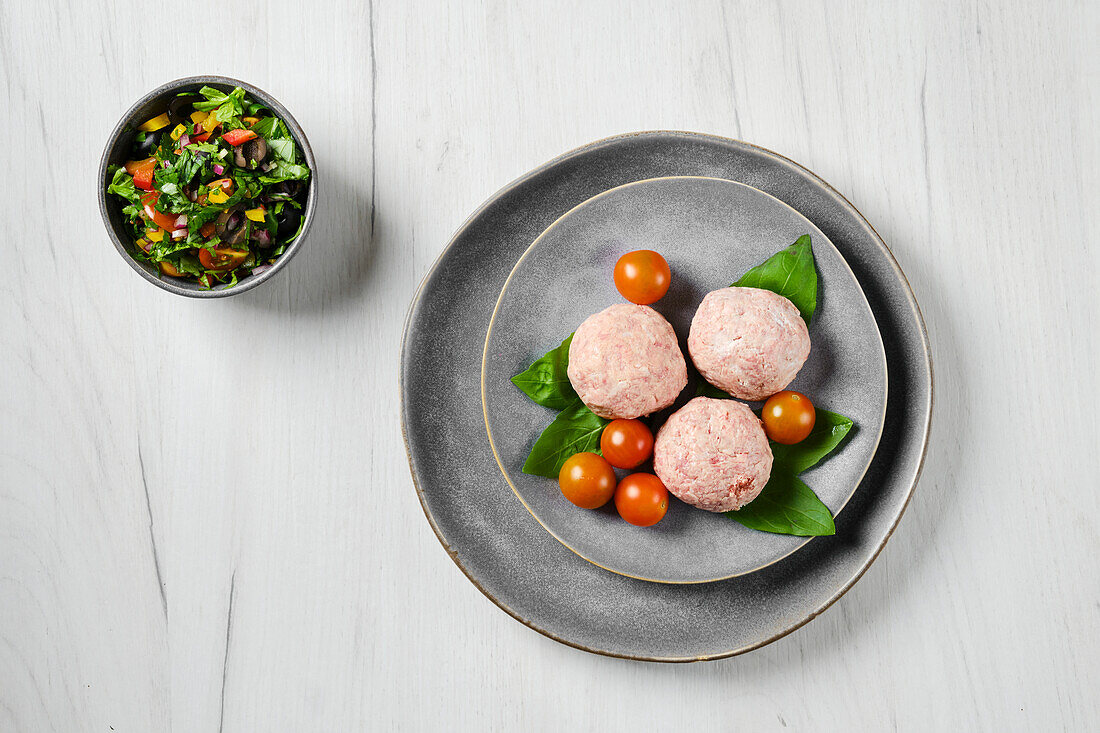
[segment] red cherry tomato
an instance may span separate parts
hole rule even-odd
[[[152,213],[151,220],[158,226],[169,232],[173,231],[178,219],[178,215],[172,214],[167,214],[156,209],[155,206],[160,194],[156,191],[152,191],[143,195],[141,199],[143,206],[148,206]],[[145,212],[147,217],[149,212]]]
[[[204,268],[221,272],[232,270],[241,264],[248,257],[248,252],[226,248],[216,248],[213,253],[206,249],[199,249],[198,259]]]
[[[607,503],[615,492],[616,478],[613,468],[603,457],[591,452],[576,453],[565,461],[559,473],[559,485],[565,498],[578,507],[589,509],[595,509]]]
[[[671,273],[667,261],[657,252],[650,250],[637,250],[624,254],[617,262],[614,269],[614,281],[617,289],[626,300],[637,304],[646,305],[654,303],[667,293],[671,280]]]
[[[786,445],[798,444],[809,435],[815,425],[816,411],[810,399],[797,391],[782,391],[770,397],[765,403],[762,414],[766,435],[773,441]]]
[[[646,473],[636,473],[628,476],[621,481],[615,491],[615,504],[619,514],[624,520],[633,525],[647,527],[656,524],[665,516],[668,506],[668,492],[661,480],[655,475]]]
[[[615,419],[606,426],[601,436],[601,451],[605,459],[615,468],[630,469],[637,467],[651,456],[654,442],[652,433],[642,421],[635,419]]]

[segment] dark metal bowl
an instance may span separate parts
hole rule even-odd
[[[248,83],[227,77],[210,75],[183,78],[169,82],[146,94],[127,111],[111,133],[101,158],[97,179],[99,206],[104,223],[118,252],[142,278],[165,290],[182,296],[198,298],[216,298],[234,295],[247,291],[276,276],[299,250],[312,223],[317,198],[316,165],[313,153],[305,134],[290,112],[268,93]],[[202,86],[210,86],[227,92],[239,86],[283,120],[302,153],[311,172],[304,205],[302,226],[298,236],[276,260],[271,268],[257,275],[249,275],[230,288],[222,284],[208,290],[198,283],[182,278],[162,277],[156,269],[135,257],[135,245],[131,240],[121,209],[123,205],[121,199],[107,194],[109,164],[122,165],[128,158],[137,127],[146,120],[165,111],[170,100],[181,92],[197,92]]]

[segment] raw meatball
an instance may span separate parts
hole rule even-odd
[[[731,287],[713,291],[705,296],[692,320],[688,341],[688,350],[697,369],[707,381],[737,398],[748,400],[761,400],[787,387],[805,362],[810,351],[810,340],[807,327],[796,306],[789,299],[767,290],[743,287]]]
[[[671,325],[651,307],[629,304],[616,304],[587,318],[577,329],[570,345],[567,373],[571,383],[583,402],[597,415],[607,418],[636,418],[670,406],[687,383],[686,363]]]
[[[657,433],[654,450],[654,470],[671,493],[687,503],[707,511],[722,512],[739,509],[757,497],[769,480],[773,456],[761,422],[745,404],[733,400],[696,397],[671,416]]]

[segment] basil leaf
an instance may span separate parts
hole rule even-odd
[[[535,361],[528,369],[512,378],[511,382],[539,405],[558,410],[564,409],[579,399],[569,380],[567,373],[569,348],[573,334],[569,335],[560,345]]]
[[[803,536],[835,535],[835,525],[830,511],[817,497],[809,487],[794,475],[781,471],[773,474],[761,494],[750,503],[739,510],[727,512],[727,516],[752,529],[773,533]]]
[[[522,469],[524,473],[552,478],[557,478],[563,464],[571,456],[577,453],[589,451],[600,454],[600,437],[603,429],[610,421],[596,415],[577,398],[573,403],[560,412],[554,420],[542,433],[536,441]]]
[[[808,326],[816,308],[818,279],[812,252],[811,237],[804,234],[793,244],[744,274],[734,285],[740,287],[752,287],[770,290],[791,300],[798,309]]]
[[[809,436],[797,444],[785,445],[772,442],[771,446],[774,459],[773,472],[780,468],[783,472],[797,475],[815,465],[831,453],[846,437],[854,424],[850,419],[842,415],[817,408],[815,425]]]

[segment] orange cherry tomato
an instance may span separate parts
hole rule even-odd
[[[215,222],[211,221],[201,226],[199,230],[202,236],[207,239],[211,238],[216,232],[216,227]]]
[[[646,527],[656,524],[665,516],[669,503],[668,492],[662,481],[656,475],[645,473],[636,473],[628,476],[619,483],[614,495],[616,508],[623,519],[632,525]]]
[[[671,272],[667,261],[657,252],[650,250],[637,250],[624,254],[617,262],[614,269],[614,281],[617,289],[626,300],[637,304],[646,305],[656,302],[667,293],[671,280]]]
[[[241,264],[248,256],[248,251],[225,248],[215,248],[213,254],[208,249],[200,249],[198,256],[200,262],[205,269],[222,272],[232,270]]]
[[[635,468],[648,459],[652,454],[654,438],[651,431],[642,421],[635,419],[616,419],[608,424],[601,435],[601,451],[605,459],[614,467],[624,469]]]
[[[800,392],[787,390],[773,395],[765,402],[762,414],[766,435],[773,441],[786,445],[798,444],[809,435],[815,425],[816,411],[810,399]]]
[[[576,453],[565,461],[559,473],[559,485],[565,498],[578,507],[589,509],[595,509],[607,503],[615,492],[616,478],[613,468],[603,457],[591,452]]]
[[[170,263],[165,261],[158,262],[160,270],[163,274],[174,277],[180,277],[184,276],[184,273]]]

